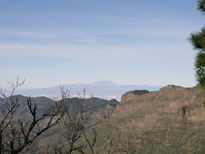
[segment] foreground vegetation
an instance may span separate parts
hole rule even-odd
[[[163,88],[157,92],[149,92],[135,91],[129,92],[123,95],[121,103],[116,105],[113,101],[107,102],[96,102],[97,98],[89,99],[85,99],[85,94],[79,98],[69,99],[69,91],[61,89],[61,99],[54,101],[47,98],[32,98],[21,96],[12,96],[15,89],[23,84],[23,82],[11,83],[12,93],[8,96],[1,90],[2,98],[0,98],[1,124],[1,153],[51,153],[79,154],[77,153],[94,154],[115,154],[154,153],[204,153],[205,135],[204,131],[205,127],[204,117],[205,117],[202,101],[205,97],[204,91],[198,86],[191,88],[186,88],[175,86],[168,86]]]

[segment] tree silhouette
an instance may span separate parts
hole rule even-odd
[[[17,97],[13,96],[15,90],[22,85],[23,85],[24,81],[23,82],[19,82],[18,78],[17,81],[13,83],[10,83],[11,93],[7,96],[3,90],[1,88],[0,93],[3,98],[4,98],[5,102],[1,101],[0,102],[1,107],[0,118],[0,154],[3,153],[9,153],[13,154],[22,153],[27,148],[34,143],[34,141],[38,138],[45,132],[52,127],[58,123],[63,116],[64,115],[64,111],[60,103],[57,103],[53,106],[52,106],[50,111],[42,113],[39,112],[37,105],[33,102],[32,102],[31,98],[28,98],[26,103],[28,112],[31,116],[31,118],[29,122],[24,121],[21,119],[16,117],[18,109],[21,104]]]
[[[205,27],[203,27],[200,32],[199,32],[192,34],[191,35],[190,39],[195,49],[199,51],[198,52],[195,61],[196,76],[197,80],[201,86],[205,88]],[[198,3],[198,10],[199,10],[203,13],[205,13],[205,0],[200,0]]]

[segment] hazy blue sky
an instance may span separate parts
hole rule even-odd
[[[196,10],[198,0],[92,0],[0,0],[0,85],[5,87],[8,81],[14,81],[16,77],[25,78],[26,82],[24,88],[48,87],[61,84],[81,82],[87,83],[102,80],[110,80],[119,84],[134,84],[161,85],[174,84],[184,86],[192,86],[196,85],[194,73],[194,58],[196,51],[193,50],[188,39],[191,32],[198,31],[205,23],[205,17],[200,12]]]

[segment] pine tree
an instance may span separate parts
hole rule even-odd
[[[190,39],[195,49],[199,50],[198,51],[195,61],[195,65],[196,73],[197,80],[201,86],[205,88],[205,27],[203,27],[200,32],[199,32],[192,34],[191,35]],[[203,13],[205,13],[205,0],[200,0],[198,3],[198,10],[199,10]]]

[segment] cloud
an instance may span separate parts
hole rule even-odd
[[[103,21],[102,26],[95,25],[95,28],[90,27],[80,27],[76,26],[66,28],[66,29],[58,27],[58,29],[48,29],[43,31],[39,29],[36,30],[30,29],[25,30],[20,28],[16,29],[14,28],[10,28],[0,27],[0,40],[5,40],[5,37],[16,38],[16,42],[23,40],[26,42],[30,39],[28,42],[33,43],[36,41],[44,43],[54,42],[58,42],[81,43],[100,43],[107,42],[105,41],[111,37],[109,36],[115,36],[116,39],[118,36],[135,37],[143,37],[149,40],[149,37],[162,38],[187,38],[191,32],[196,31],[202,26],[199,24],[195,24],[189,21],[176,19],[165,19],[160,18],[146,19],[134,17],[111,16],[107,17],[106,15],[106,25]]]
[[[60,58],[69,58],[78,61],[78,60],[82,61],[86,61],[100,59],[120,60],[129,59],[136,59],[141,61],[147,58],[153,58],[153,57],[157,58],[161,57],[163,60],[170,57],[178,59],[179,57],[183,57],[185,56],[190,59],[193,55],[193,53],[191,45],[186,45],[189,43],[179,44],[167,44],[163,43],[155,44],[150,44],[126,45],[84,45],[62,44],[49,44],[45,45],[39,44],[26,44],[8,43],[4,43],[6,44],[0,43],[0,57],[23,56],[32,56]]]

